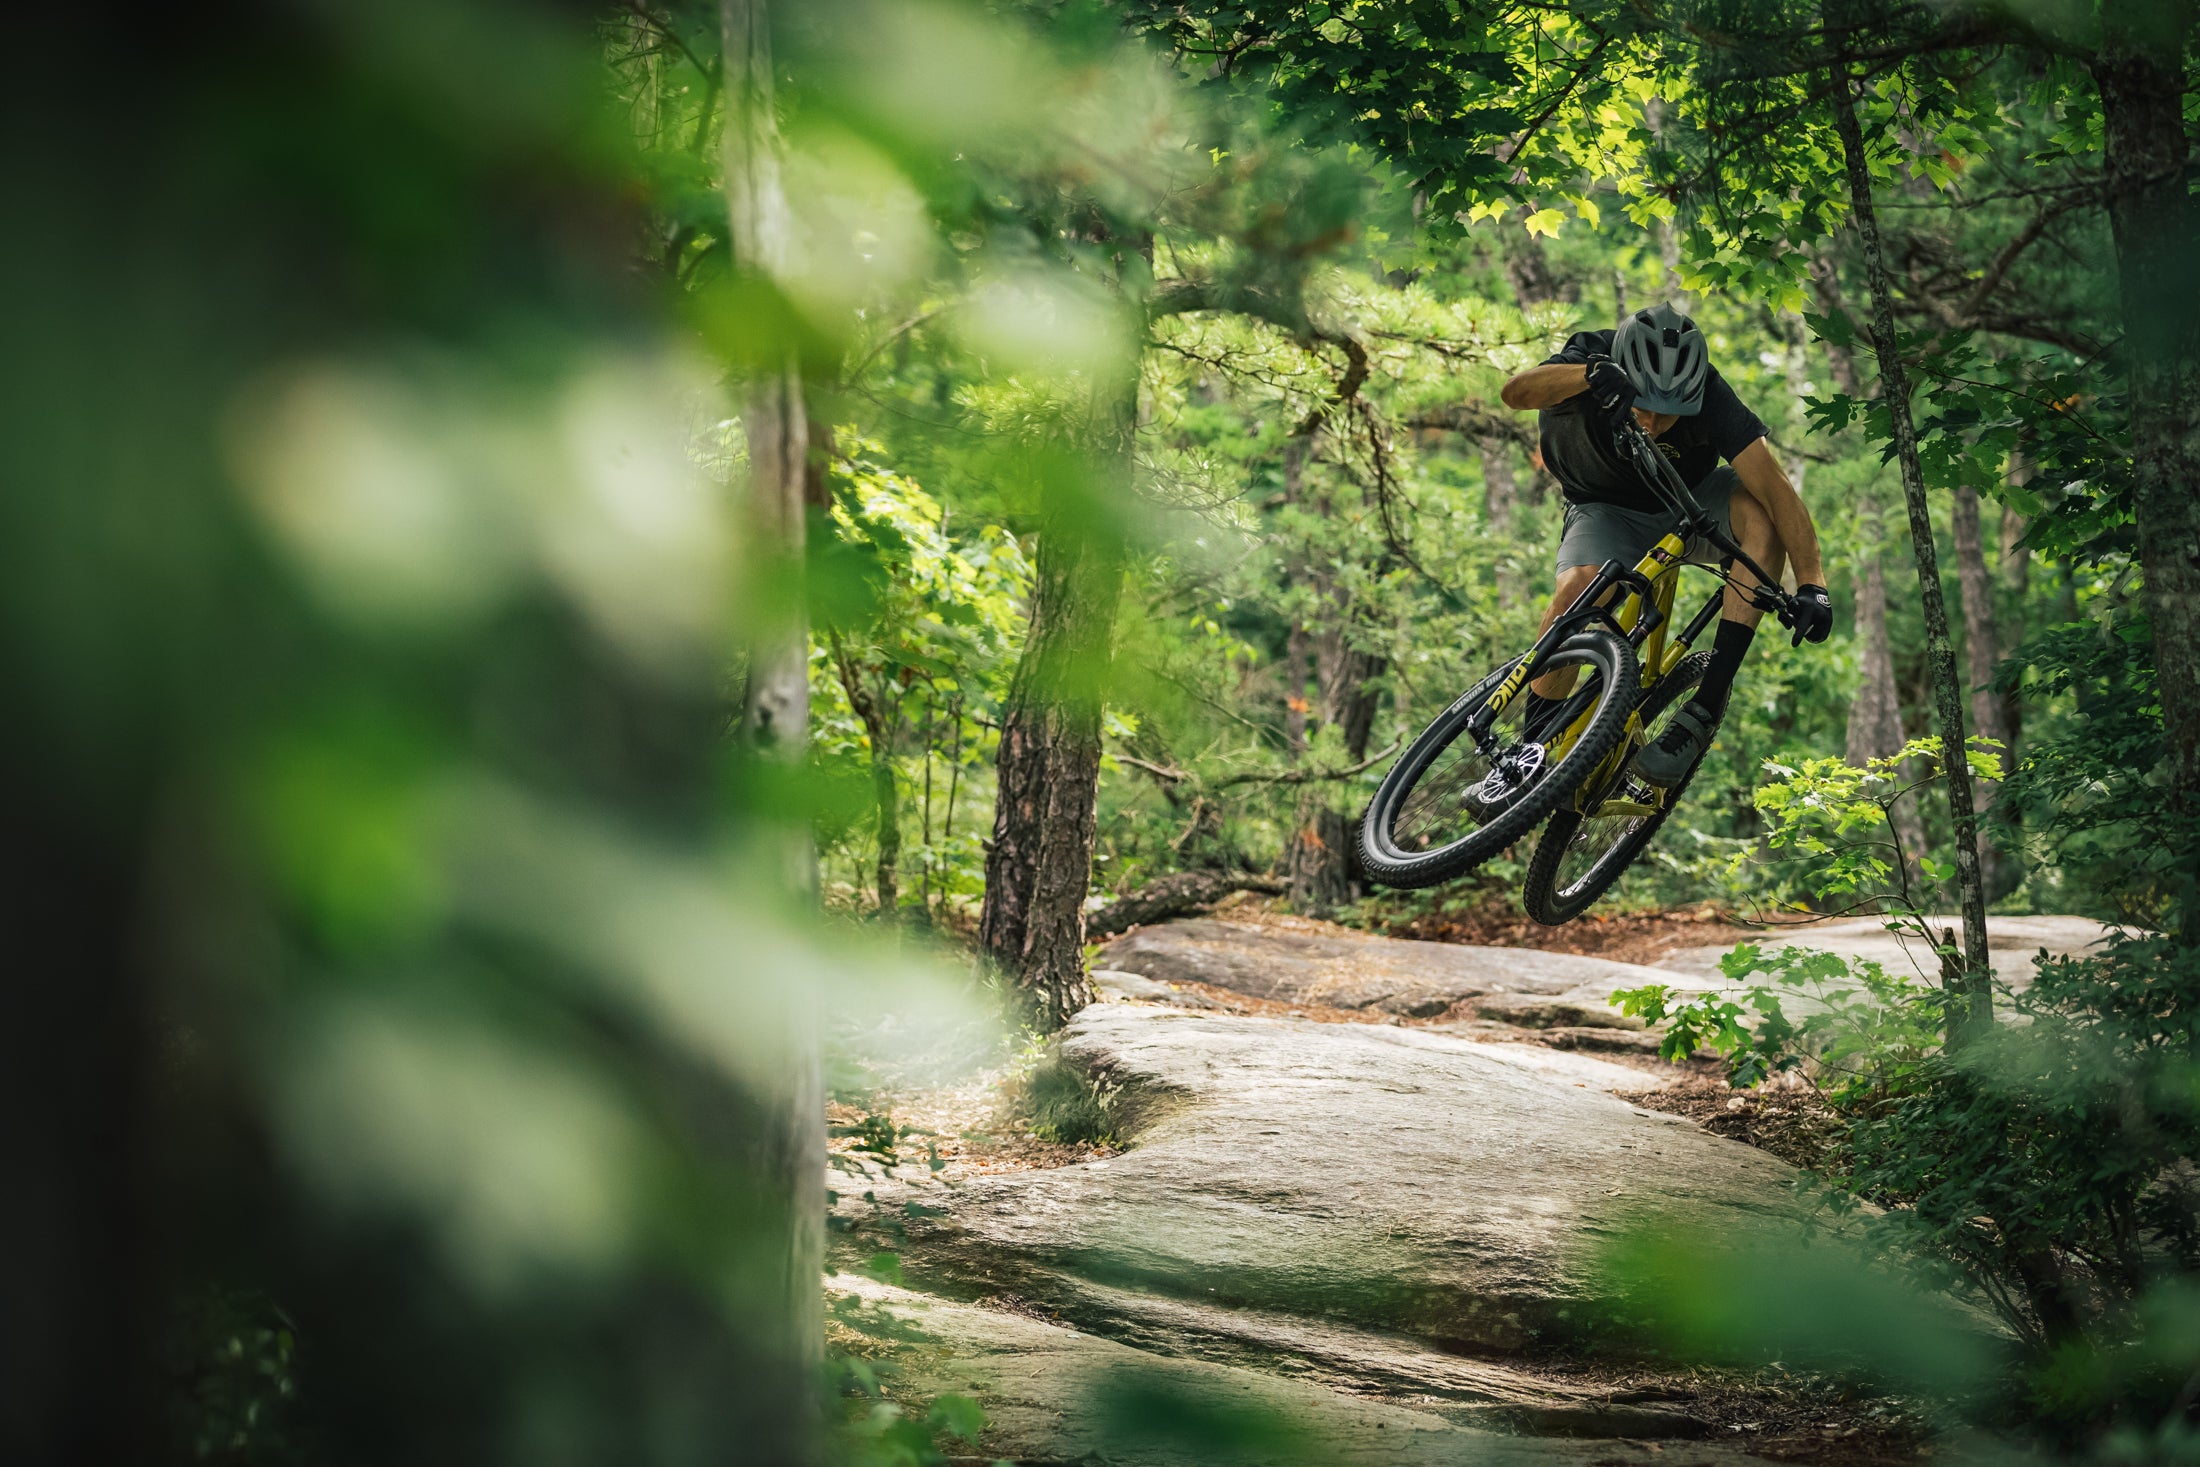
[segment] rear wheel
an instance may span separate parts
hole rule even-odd
[[[1476,744],[1467,727],[1517,665],[1518,659],[1489,675],[1429,725],[1388,772],[1360,823],[1359,843],[1363,868],[1374,880],[1395,888],[1427,887],[1458,876],[1496,855],[1536,825],[1601,762],[1621,736],[1640,686],[1633,644],[1601,626],[1573,634],[1552,653],[1537,673],[1575,668],[1576,688],[1553,728],[1523,729],[1527,697],[1517,697],[1496,717],[1484,744]],[[1582,733],[1554,760],[1550,744],[1562,729],[1582,723]]]
[[[1531,918],[1550,926],[1572,920],[1600,898],[1650,843],[1693,779],[1700,761],[1658,802],[1658,791],[1628,768],[1586,814],[1569,804],[1553,816],[1537,844],[1524,884],[1524,904]],[[1700,683],[1712,657],[1701,650],[1688,655],[1650,691],[1641,709],[1645,742],[1654,741]]]

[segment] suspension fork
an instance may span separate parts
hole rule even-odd
[[[1525,656],[1511,670],[1488,701],[1470,719],[1467,730],[1478,750],[1494,760],[1501,748],[1491,731],[1494,722],[1541,670],[1550,654],[1584,625],[1601,621],[1622,637],[1631,635],[1611,609],[1597,604],[1613,587],[1626,586],[1646,607],[1652,605],[1652,584],[1639,572],[1615,560],[1606,562],[1592,581],[1543,633]]]

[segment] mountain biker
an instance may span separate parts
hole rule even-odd
[[[1547,629],[1611,559],[1631,566],[1678,522],[1614,445],[1613,431],[1630,411],[1708,512],[1775,579],[1792,558],[1800,585],[1779,619],[1794,631],[1794,645],[1826,640],[1833,617],[1814,521],[1767,444],[1764,425],[1712,367],[1701,330],[1667,303],[1635,312],[1611,330],[1577,332],[1548,360],[1509,379],[1501,401],[1517,411],[1537,410],[1543,462],[1561,484],[1567,506],[1556,558],[1556,593],[1542,621]],[[1655,785],[1670,787],[1683,778],[1707,749],[1762,614],[1746,597],[1756,578],[1736,563],[1713,644],[1710,663],[1689,702],[1637,756],[1635,771]],[[1570,691],[1576,669],[1566,667],[1532,683],[1522,725],[1532,733]],[[1692,558],[1710,552],[1701,540],[1688,548]]]

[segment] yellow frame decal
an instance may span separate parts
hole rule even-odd
[[[1677,535],[1668,533],[1649,549],[1634,567],[1635,573],[1649,582],[1659,619],[1638,654],[1641,667],[1653,670],[1645,681],[1648,687],[1671,672],[1685,652],[1677,645],[1667,648],[1666,640],[1686,545]],[[1612,762],[1631,757],[1639,724],[1639,713],[1630,712],[1625,735],[1600,767],[1581,783],[1581,789],[1599,788],[1608,779]],[[1631,590],[1614,610],[1614,618],[1624,632],[1631,632],[1641,619],[1643,603],[1640,593]],[[1591,710],[1585,710],[1549,748],[1550,759],[1561,759],[1586,728]],[[1517,689],[1501,685],[1498,701]],[[1526,671],[1525,661],[1515,671],[1515,675]]]

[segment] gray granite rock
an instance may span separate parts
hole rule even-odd
[[[1619,1400],[1594,1384],[1545,1381],[1494,1364],[1428,1352],[1397,1341],[1308,1325],[1271,1341],[1265,1369],[1182,1354],[1161,1355],[1030,1314],[947,1300],[845,1274],[829,1280],[828,1295],[888,1340],[897,1393],[917,1402],[951,1392],[976,1398],[989,1420],[973,1460],[1088,1464],[1092,1467],[1213,1467],[1234,1462],[1324,1461],[1348,1467],[1671,1467],[1738,1467],[1761,1460],[1723,1442],[1677,1441],[1702,1429],[1681,1411]],[[1246,1445],[1233,1452],[1226,1441],[1231,1425]],[[1289,1376],[1273,1368],[1286,1359],[1299,1364]]]
[[[1128,970],[1094,969],[1089,975],[1097,995],[1103,1001],[1130,1001],[1166,1004],[1189,1009],[1214,1009],[1213,1001],[1196,993],[1184,992],[1171,985]]]
[[[1490,995],[1566,996],[1598,1006],[1613,989],[1669,980],[1668,975],[1641,966],[1567,954],[1414,941],[1350,934],[1307,933],[1197,918],[1141,929],[1106,944],[1100,957],[1104,966],[1166,983],[1201,982],[1263,999],[1427,1017],[1443,1013],[1462,1000]]]
[[[1285,1315],[1410,1336],[1448,1350],[1537,1351],[1577,1341],[1586,1328],[1601,1247],[1631,1226],[1650,1222],[1721,1240],[1794,1224],[1789,1168],[1764,1152],[1710,1135],[1687,1121],[1638,1109],[1544,1064],[1601,1064],[1520,1044],[1483,1044],[1420,1029],[1188,1013],[1126,1004],[1094,1004],[1064,1034],[1063,1054],[1119,1089],[1119,1115],[1136,1139],[1127,1154],[1054,1170],[972,1178],[944,1198],[945,1215],[910,1218],[904,1266],[965,1290],[1012,1293],[1073,1312],[1095,1287],[1265,1316]]]
[[[1852,957],[1877,959],[1891,972],[1904,972],[1937,983],[1937,956],[1927,944],[1889,934],[1877,916],[1779,927],[1745,939],[1767,948],[1792,945],[1832,951]],[[1987,923],[1989,951],[1997,979],[2015,988],[2029,984],[2036,956],[2042,949],[2055,956],[2083,953],[2101,941],[2110,929],[2094,919],[2065,916],[1989,916]],[[1661,959],[1656,967],[1712,987],[1724,984],[1719,963],[1739,942],[1728,942],[1679,950]],[[1962,929],[1959,915],[1928,917],[1933,930]]]

